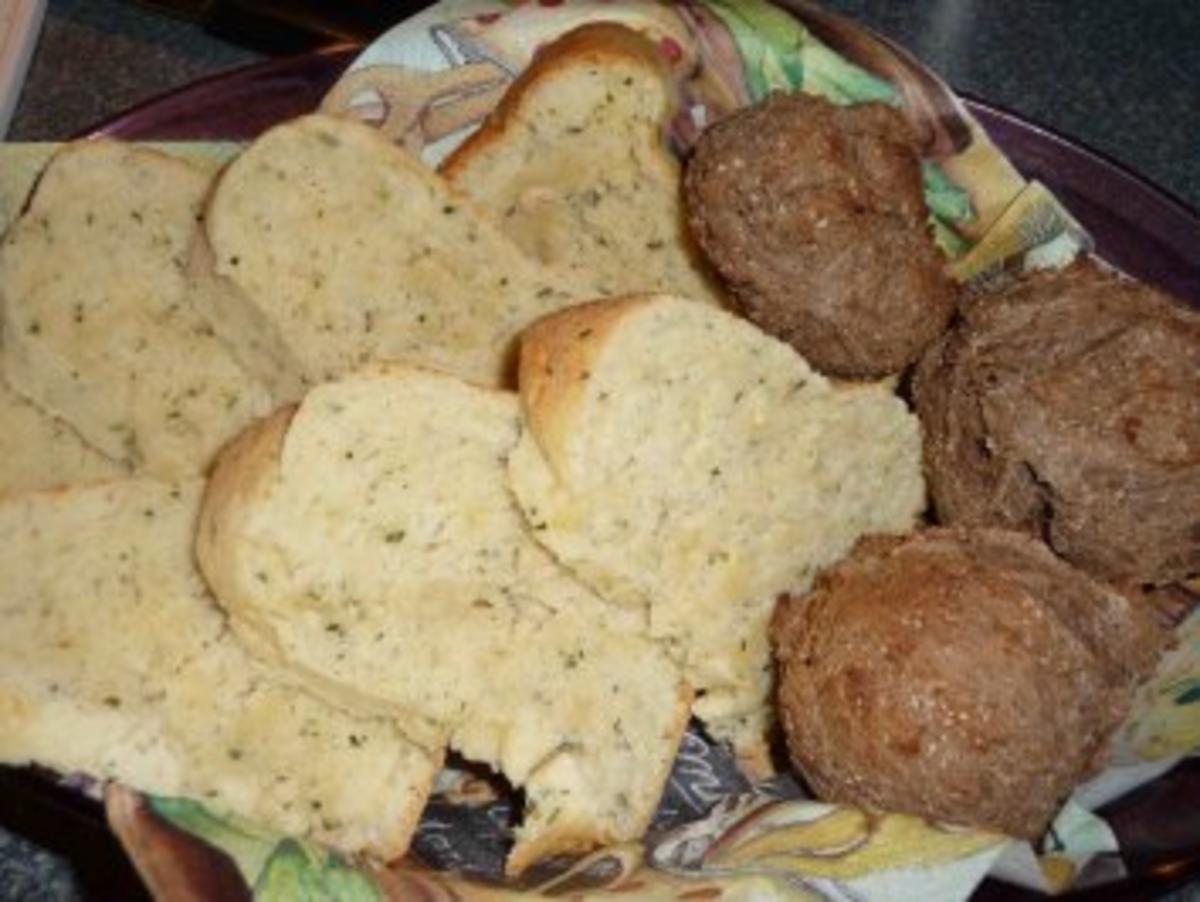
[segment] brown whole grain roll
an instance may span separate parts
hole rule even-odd
[[[729,287],[742,313],[768,332],[792,344],[812,365],[828,374],[847,377],[877,377],[903,370],[945,329],[954,309],[957,288],[944,272],[944,258],[933,242],[924,200],[917,137],[898,110],[877,102],[841,108],[819,98],[798,94],[775,94],[765,101],[727,116],[703,132],[685,171],[685,200],[689,225],[696,240]]]
[[[1005,530],[932,529],[905,537],[864,539],[850,556],[822,574],[809,595],[781,600],[771,628],[780,671],[779,704],[791,758],[820,798],[875,810],[893,811],[1030,838],[1040,835],[1070,789],[1102,761],[1108,738],[1127,710],[1132,688],[1155,662],[1162,638],[1149,611],[1064,563],[1036,540]]]
[[[1090,572],[1113,581],[1161,583],[1200,573],[1200,315],[1157,291],[1083,261],[1061,271],[1030,274],[999,294],[976,297],[963,304],[962,321],[927,353],[915,372],[914,399],[925,432],[925,474],[940,522],[1010,527],[1041,536],[1062,556]]]

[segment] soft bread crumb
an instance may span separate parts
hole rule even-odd
[[[85,443],[75,430],[62,420],[48,415],[16,393],[6,382],[0,379],[0,458],[4,463],[0,476],[0,493],[5,494],[114,478],[124,475],[125,468]]]
[[[297,408],[253,428],[222,456],[210,487],[199,526],[199,564],[243,638],[316,691],[358,711],[390,714],[408,735],[435,754],[446,745],[501,772],[526,791],[526,814],[507,868],[516,873],[541,856],[640,837],[654,811],[686,722],[690,699],[675,665],[626,618],[615,616],[532,540],[506,488],[503,467],[520,427],[516,396],[477,388],[447,376],[393,366],[372,369],[313,390]]]
[[[0,573],[4,582],[0,637],[0,760],[10,763],[36,762],[63,772],[82,772],[158,795],[183,796],[280,832],[311,837],[351,853],[368,851],[388,861],[404,854],[441,760],[408,743],[388,721],[350,716],[282,683],[248,657],[228,631],[191,560],[192,533],[203,485],[197,480],[171,484],[139,478],[66,491],[27,494],[0,501]]]
[[[924,507],[918,423],[888,384],[836,385],[813,371],[792,349],[728,313],[673,297],[650,295],[578,306],[537,323],[523,336],[519,380],[529,426],[509,461],[510,482],[537,539],[608,601],[621,608],[647,612],[650,635],[671,649],[692,685],[703,692],[694,711],[750,760],[761,760],[762,733],[769,720],[770,663],[766,626],[777,595],[806,588],[818,568],[841,557],[862,533],[905,531]]]
[[[66,146],[52,158],[20,219],[13,225],[0,252],[0,296],[3,300],[4,375],[18,393],[71,425],[87,443],[118,463],[165,479],[201,474],[221,444],[272,405],[266,390],[238,365],[189,302],[183,268],[210,178],[209,170],[155,151],[109,141],[86,141]]]
[[[666,291],[719,305],[724,298],[692,243],[683,222],[679,165],[667,147],[666,135],[674,105],[673,89],[658,47],[631,29],[612,23],[593,23],[576,29],[543,47],[483,125],[441,165],[443,174],[496,218],[502,228],[525,252],[551,266],[564,268],[586,285],[589,297],[613,296],[634,291]]]
[[[514,335],[532,319],[566,304],[578,292],[567,280],[553,276],[524,255],[484,213],[417,160],[363,123],[311,114],[268,130],[231,163],[219,180],[208,204],[203,253],[210,271],[196,278],[207,283],[201,297],[214,327],[253,372],[271,372],[271,384],[290,388],[292,401],[308,386],[342,376],[371,361],[388,360],[431,366],[490,386],[505,381]]]

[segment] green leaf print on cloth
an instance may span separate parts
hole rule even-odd
[[[799,90],[823,96],[832,102],[844,105],[870,101],[879,101],[897,105],[900,95],[890,83],[877,77],[835,53],[816,38],[791,14],[762,0],[705,0],[706,5],[728,28],[742,56],[752,99],[758,101],[774,90]]]

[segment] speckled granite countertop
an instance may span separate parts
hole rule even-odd
[[[825,0],[826,5],[860,20],[904,46],[939,72],[957,89],[1011,109],[1101,151],[1151,179],[1193,207],[1200,210],[1200,4],[1191,0],[944,0]],[[167,19],[123,0],[50,0],[43,33],[9,136],[11,140],[62,139],[126,107],[202,76],[259,60],[262,54],[214,38],[195,26]],[[60,861],[0,829],[0,900],[67,900],[81,897],[78,883]],[[1200,889],[1192,888],[1172,898],[1200,900]]]

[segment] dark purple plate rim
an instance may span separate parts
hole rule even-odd
[[[1165,288],[1195,306],[1200,306],[1200,212],[1113,158],[1010,111],[977,98],[965,97],[964,104],[1022,173],[1045,183],[1094,236],[1098,253],[1131,274]],[[296,56],[269,60],[210,76],[146,101],[87,129],[76,137],[108,137],[129,140],[249,140],[279,121],[311,111],[362,48],[339,45]],[[71,860],[86,892],[99,897],[145,898],[145,892],[95,802],[58,785],[36,769],[0,767],[0,824]],[[1073,899],[1148,899],[1200,875],[1200,850],[1193,848],[1200,831],[1194,822],[1186,848],[1166,845],[1146,827],[1163,819],[1155,814],[1170,800],[1200,799],[1200,759],[1190,759],[1167,775],[1105,807],[1104,812],[1131,844],[1131,879],[1069,895]],[[1042,895],[986,880],[976,897],[985,900],[1044,899]]]
[[[982,110],[988,120],[987,128],[990,134],[995,128],[1003,132],[1008,129],[1034,134],[1073,155],[1090,158],[1094,164],[1122,177],[1137,182],[1158,198],[1159,202],[1176,208],[1176,213],[1193,221],[1196,225],[1200,226],[1200,210],[1190,205],[1177,195],[1153,182],[1116,158],[1085,143],[1069,137],[1054,129],[1029,119],[1013,109],[984,100],[968,93],[957,94],[974,114]],[[994,138],[999,146],[1003,146],[1003,138]]]
[[[138,103],[73,135],[72,139],[105,137],[133,141],[249,141],[277,122],[315,110],[324,95],[363,48],[360,44],[335,44],[305,53],[269,59],[206,76]],[[240,97],[254,97],[255,104],[240,107],[230,101]]]
[[[1043,181],[1068,210],[1085,226],[1095,240],[1098,254],[1131,275],[1165,289],[1193,306],[1200,307],[1200,211],[1114,158],[1010,110],[966,95],[962,100],[996,144],[1027,178]]]

